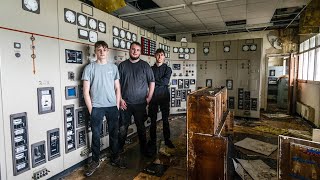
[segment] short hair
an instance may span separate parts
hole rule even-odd
[[[97,41],[94,46],[95,48],[96,49],[102,46],[104,48],[108,48],[108,44],[104,41]]]
[[[161,53],[165,54],[165,51],[162,49],[160,48],[156,50],[155,54]]]
[[[135,45],[140,46],[141,49],[141,44],[139,42],[135,41],[131,43],[130,48],[130,50],[132,46]]]

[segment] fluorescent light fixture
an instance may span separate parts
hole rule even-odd
[[[184,9],[186,6],[186,4],[179,4],[181,5],[176,5],[167,7],[159,8],[149,10],[141,11],[133,13],[131,13],[119,15],[120,18],[131,17],[146,15],[154,14],[163,12],[167,12],[172,11]]]
[[[192,2],[191,4],[195,6],[200,5],[211,4],[215,4],[227,2],[231,1],[233,0],[204,0],[200,1]]]

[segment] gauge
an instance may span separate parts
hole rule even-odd
[[[243,45],[242,50],[244,51],[248,51],[249,50],[249,46],[247,45]]]
[[[230,52],[230,46],[224,46],[224,50],[223,48],[224,52]]]
[[[106,33],[106,23],[101,21],[98,21],[98,28],[99,32],[104,33]]]
[[[82,39],[88,40],[89,34],[88,36],[88,31],[83,29],[78,29],[78,36],[81,40]]]
[[[178,48],[176,47],[174,47],[173,50],[174,53],[178,53]]]
[[[179,53],[183,53],[184,51],[184,50],[181,46],[179,49]]]
[[[89,22],[88,25],[89,23],[89,28],[93,30],[96,30],[97,28],[97,20],[93,19],[94,18],[89,18]]]
[[[189,53],[189,48],[184,48],[184,52],[187,53]]]
[[[256,51],[257,47],[255,44],[252,44],[250,47],[251,52],[252,51]]]
[[[25,0],[21,1],[23,2],[22,6],[24,10],[39,14],[40,14],[40,1],[38,0]]]
[[[209,53],[209,49],[210,48],[206,47],[204,48],[203,49],[203,53],[208,54]]]
[[[195,52],[195,48],[190,48],[190,50],[189,50],[191,54],[194,54]]]
[[[125,32],[122,28],[120,31],[120,38],[125,38],[126,33]]]
[[[113,46],[118,48],[119,46],[119,39],[115,38],[113,40]]]
[[[120,42],[120,46],[123,50],[124,49],[126,48],[126,44],[124,40],[121,40]]]
[[[130,50],[131,42],[129,40],[126,44],[126,49],[129,50]]]
[[[65,22],[73,24],[77,23],[76,22],[76,13],[73,11],[65,8],[64,11],[64,18]]]
[[[83,27],[87,27],[87,17],[85,15],[81,14],[78,13],[77,17],[78,23],[78,25]]]
[[[132,36],[132,41],[137,41],[137,35],[133,33]]]
[[[184,58],[188,60],[190,58],[189,54],[185,54],[184,57]]]
[[[119,36],[119,29],[117,27],[113,27],[113,36]]]
[[[97,32],[91,31],[89,33],[89,41],[93,43],[97,42],[98,38],[98,36]]]
[[[126,33],[126,38],[127,40],[131,40],[131,34],[128,30]]]

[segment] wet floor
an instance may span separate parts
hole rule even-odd
[[[143,179],[166,179],[175,180],[186,179],[187,175],[186,169],[186,157],[187,153],[186,142],[186,116],[171,116],[170,119],[171,138],[176,147],[175,149],[169,149],[160,145],[163,138],[162,133],[162,122],[159,122],[157,130],[158,143],[158,153],[156,156],[149,158],[142,156],[140,153],[137,137],[133,137],[131,143],[126,146],[125,156],[127,161],[128,167],[127,169],[121,169],[111,166],[107,157],[109,153],[103,152],[104,157],[100,167],[91,177],[87,178],[84,175],[84,166],[78,169],[69,175],[63,178],[67,180],[94,179],[116,179],[114,180],[134,179],[138,180]],[[278,135],[286,135],[306,139],[312,138],[311,137],[312,126],[304,120],[298,117],[286,116],[284,111],[275,110],[277,111],[261,112],[261,119],[253,119],[239,118],[235,117],[234,124],[234,133],[228,138],[234,143],[240,141],[248,137],[272,144],[277,145],[278,141]],[[235,146],[231,144],[230,149],[231,153],[230,154],[231,158],[236,158],[252,160],[260,159],[273,169],[277,170],[277,151],[274,151],[271,155],[267,156]],[[165,165],[168,168],[161,177],[151,176],[141,172],[152,162]],[[241,179],[234,171],[234,167],[230,166],[228,168],[232,175],[232,179]]]

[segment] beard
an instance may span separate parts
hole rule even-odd
[[[140,56],[134,57],[130,55],[130,59],[132,60],[136,60],[140,58],[138,57]]]

